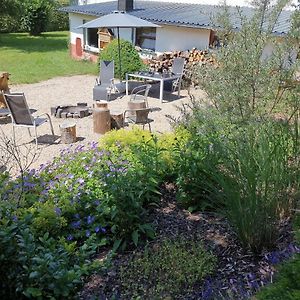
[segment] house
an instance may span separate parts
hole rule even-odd
[[[69,13],[70,25],[70,49],[72,57],[77,58],[84,58],[96,61],[102,44],[100,30],[96,29],[83,29],[78,27],[87,22],[96,18],[110,13],[116,10],[124,10],[128,13],[161,26],[160,28],[140,28],[136,29],[126,28],[120,30],[120,37],[130,41],[135,45],[145,49],[149,49],[158,52],[180,50],[184,51],[195,47],[199,49],[207,49],[213,43],[215,36],[215,32],[218,28],[213,22],[213,16],[221,9],[219,6],[188,3],[169,2],[161,1],[127,0],[110,1],[106,0],[78,0],[76,5],[61,8],[60,11]],[[283,11],[280,16],[274,29],[273,34],[279,36],[283,36],[290,30],[290,18],[293,11]],[[240,23],[239,19],[236,15],[236,9],[232,6],[230,10],[232,21],[237,31],[240,27]],[[242,13],[247,17],[251,17],[254,10],[250,7],[241,7]],[[108,29],[112,36],[115,34],[114,29]]]

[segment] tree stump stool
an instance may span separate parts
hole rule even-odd
[[[111,120],[111,128],[114,129],[119,129],[123,127],[124,127],[124,112],[120,110],[113,110],[110,112]]]
[[[144,101],[129,101],[128,104],[128,109],[133,111],[129,111],[127,114],[128,117],[132,117],[136,116],[136,112],[135,114],[134,110],[139,109],[147,108],[146,107],[146,102]]]
[[[109,131],[110,131],[111,127],[111,121],[110,112],[108,108],[102,108],[94,108],[93,111],[93,122],[94,132],[97,133],[104,134]]]
[[[61,141],[63,143],[68,144],[76,142],[76,123],[74,122],[65,122],[60,125]]]
[[[107,110],[108,106],[108,101],[102,101],[104,100],[100,101],[96,101],[96,107],[99,108],[106,108]]]

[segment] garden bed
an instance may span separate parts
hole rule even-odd
[[[163,195],[159,207],[153,210],[149,217],[156,230],[156,238],[148,244],[151,250],[159,248],[162,242],[169,239],[174,240],[182,239],[204,244],[205,248],[217,258],[215,268],[211,275],[193,285],[193,289],[183,288],[176,295],[171,291],[164,291],[163,297],[167,299],[248,299],[262,287],[273,281],[276,265],[295,253],[299,253],[300,249],[293,244],[293,238],[290,221],[282,224],[276,249],[271,252],[266,251],[258,256],[249,251],[244,251],[233,230],[224,217],[219,216],[214,213],[192,213],[179,207],[175,200],[175,188],[173,184],[166,184],[161,191]],[[144,246],[118,255],[113,260],[112,265],[106,272],[92,275],[80,293],[80,299],[94,299],[95,295],[99,299],[110,299],[117,297],[116,299],[132,299],[135,283],[129,279],[125,288],[120,275],[122,269],[126,269],[133,259],[140,256],[144,251]],[[144,293],[140,294],[141,299],[151,299],[147,291],[155,287],[148,284],[148,278],[140,278],[139,287]],[[102,259],[106,252],[100,253],[98,259]]]

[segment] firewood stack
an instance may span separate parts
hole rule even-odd
[[[186,61],[186,69],[187,69],[200,63],[200,64],[204,64],[208,63],[215,64],[215,59],[211,56],[207,50],[198,50],[197,48],[193,48],[190,50],[184,51],[180,51],[166,52],[154,58],[148,60],[147,63],[152,71],[157,72],[162,72],[165,70],[169,71],[172,66],[173,58],[180,57],[184,57]]]

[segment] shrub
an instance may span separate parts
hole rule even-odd
[[[92,143],[91,148],[87,149],[82,146],[66,149],[61,152],[61,156],[48,165],[42,165],[39,170],[33,170],[14,180],[9,181],[7,175],[1,175],[0,185],[4,187],[0,194],[0,241],[4,248],[1,253],[0,262],[4,266],[13,266],[3,277],[2,284],[5,296],[12,295],[17,298],[22,294],[34,298],[59,297],[71,298],[81,281],[81,277],[91,270],[87,259],[101,246],[114,243],[113,249],[119,248],[124,249],[128,244],[137,245],[146,238],[154,238],[154,231],[147,221],[147,208],[158,199],[158,190],[159,178],[157,170],[152,169],[156,160],[155,151],[146,141],[142,141],[143,146],[139,148],[143,154],[134,157],[133,152],[130,160],[116,152],[99,149],[96,143]],[[14,195],[21,195],[20,200],[16,199]],[[28,243],[22,243],[25,238]],[[24,254],[18,258],[19,253]]]
[[[120,39],[121,55],[121,71],[122,69],[121,75],[122,79],[126,79],[125,78],[126,73],[136,72],[144,68],[143,63],[138,53],[134,47],[130,42]],[[119,56],[118,47],[118,41],[119,40],[115,39],[101,51],[99,57],[100,60],[114,60],[115,68],[115,77],[120,78]]]
[[[120,272],[121,288],[121,295],[129,299],[145,299],[175,299],[182,288],[191,289],[195,283],[198,283],[214,270],[215,262],[215,258],[212,254],[208,253],[198,241],[185,240],[181,238],[178,240],[166,240],[160,243],[156,244],[151,248],[147,248],[140,254],[136,254],[127,265],[122,267]]]
[[[217,65],[208,64],[199,66],[195,74],[196,80],[205,91],[209,100],[221,113],[226,114],[233,119],[249,120],[254,118],[259,119],[264,119],[278,111],[283,112],[290,116],[295,112],[295,106],[299,106],[296,102],[298,92],[292,82],[298,67],[298,63],[290,63],[295,59],[293,52],[297,52],[297,46],[294,39],[287,35],[283,44],[273,37],[273,30],[278,16],[282,11],[287,2],[275,1],[271,4],[263,1],[254,5],[252,18],[247,18],[237,9],[236,16],[242,27],[237,33],[233,19],[233,10],[225,10],[214,20],[222,29],[218,31],[218,35],[227,47],[220,47],[216,53]],[[267,54],[266,49],[271,46],[272,53]],[[294,28],[299,34],[299,27]]]
[[[185,206],[198,209],[207,207],[222,208],[232,224],[245,248],[250,247],[254,252],[259,252],[265,247],[272,247],[278,233],[278,226],[283,217],[290,215],[294,203],[295,193],[298,189],[299,165],[298,154],[294,150],[298,140],[291,126],[272,121],[264,123],[232,124],[226,117],[220,116],[214,112],[202,113],[200,109],[196,107],[188,127],[192,134],[186,148],[181,150],[179,174],[177,181],[178,189],[178,198]]]
[[[172,179],[176,176],[179,161],[177,157],[179,154],[178,149],[184,146],[188,138],[189,132],[179,127],[174,133],[152,134],[148,131],[140,129],[136,127],[131,131],[125,130],[112,131],[99,140],[100,147],[109,151],[118,152],[122,152],[123,156],[130,161],[142,161],[147,169],[155,172],[159,182]]]
[[[68,30],[69,24],[69,19],[68,14],[57,11],[60,7],[69,5],[69,1],[65,0],[55,0],[52,5],[49,12],[49,22],[47,27],[47,31],[59,31]]]
[[[24,15],[22,18],[22,25],[25,29],[29,31],[30,35],[35,35],[33,36],[39,35],[43,32],[45,32],[47,28],[49,15],[49,11],[51,10],[51,6],[48,0],[32,0],[28,1],[28,0],[23,3],[24,9]]]
[[[278,226],[282,218],[290,215],[294,203],[295,191],[298,191],[299,183],[297,177],[299,175],[297,162],[292,157],[293,141],[291,133],[291,128],[287,125],[283,125],[271,123],[251,125],[239,131],[232,137],[224,150],[226,156],[223,161],[221,176],[219,177],[219,181],[222,188],[222,199],[224,196],[227,214],[231,222],[235,228],[241,241],[245,247],[250,247],[254,252],[259,252],[265,247],[269,247],[273,246],[278,234]]]
[[[12,299],[35,298],[41,299],[54,297],[57,298],[72,299],[79,287],[83,277],[95,267],[88,259],[91,254],[95,252],[95,243],[88,243],[83,246],[78,248],[75,243],[68,243],[63,239],[56,240],[47,233],[37,237],[30,229],[30,223],[33,217],[29,214],[24,218],[19,218],[15,215],[16,211],[8,209],[4,203],[1,203],[0,234],[0,261],[1,265],[0,284],[0,294],[2,299]]]
[[[189,133],[188,139],[185,147],[181,147],[177,149],[179,154],[178,169],[178,175],[176,179],[176,183],[178,188],[177,197],[180,204],[191,211],[202,209],[216,209],[224,204],[220,199],[216,199],[215,195],[220,189],[216,176],[217,169],[222,160],[219,144],[227,142],[225,138],[233,127],[227,120],[218,114],[215,110],[205,112],[200,108],[196,106],[193,110],[193,116],[189,116],[188,120],[181,120]]]

